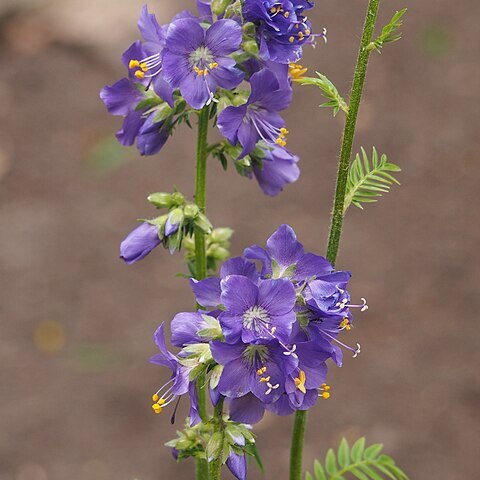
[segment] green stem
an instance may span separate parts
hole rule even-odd
[[[208,154],[208,149],[207,138],[209,122],[209,111],[208,107],[204,107],[199,113],[198,126],[197,151],[196,174],[195,201],[202,213],[205,213],[206,207],[206,166]],[[206,249],[205,234],[199,229],[195,229],[195,254],[196,276],[198,280],[205,278],[207,274]],[[207,415],[205,379],[205,375],[200,375],[197,381],[198,403],[199,414],[203,422],[208,420]],[[208,465],[206,460],[200,459],[196,459],[196,480],[208,480]]]
[[[224,397],[221,397],[214,409],[214,414],[213,421],[214,427],[213,432],[221,432],[222,438],[221,445],[219,450],[220,452],[219,457],[208,463],[209,480],[221,480],[221,467],[222,465],[221,458],[223,447],[223,432],[224,428],[223,419],[223,413]]]
[[[339,163],[338,168],[336,190],[327,250],[327,258],[333,265],[337,257],[343,224],[345,198],[347,185],[348,175],[357,120],[367,69],[369,57],[371,50],[367,49],[372,39],[380,0],[370,0],[367,11],[360,48],[356,65],[350,97],[349,111],[346,117]]]
[[[357,120],[367,69],[370,52],[367,48],[372,39],[379,6],[381,0],[369,0],[362,38],[351,91],[349,108],[346,118],[337,175],[337,180],[326,257],[334,265],[337,258],[343,225],[345,197],[352,150]],[[290,480],[302,480],[302,460],[304,439],[307,417],[307,411],[296,411],[292,439],[290,473]]]
[[[292,441],[290,459],[290,480],[300,480],[302,475],[302,464],[304,440],[305,433],[308,414],[307,411],[299,411],[296,412],[292,437]]]

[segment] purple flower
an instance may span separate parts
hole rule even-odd
[[[236,66],[236,61],[228,55],[239,49],[242,38],[242,29],[234,20],[219,20],[205,30],[196,19],[181,19],[170,24],[166,39],[166,46],[163,58],[163,75],[173,87],[179,87],[182,95],[190,106],[196,109],[200,109],[212,100],[217,87],[231,89],[239,85],[243,78],[243,74]]]
[[[166,346],[164,334],[164,325],[162,323],[155,333],[154,338],[156,344],[160,352],[150,358],[151,363],[167,367],[172,371],[172,375],[169,381],[167,382],[153,394],[152,398],[153,402],[152,408],[156,414],[160,414],[164,409],[177,400],[178,397],[188,393],[191,401],[190,415],[190,424],[194,425],[200,421],[198,410],[198,400],[195,382],[190,382],[189,377],[191,368],[181,365],[176,356],[169,352]]]
[[[127,235],[128,236],[121,242],[120,249],[120,257],[128,264],[132,264],[142,259],[161,243],[158,232],[158,227],[147,222],[144,222]]]
[[[239,399],[250,393],[263,403],[274,403],[285,391],[285,379],[296,367],[298,362],[295,355],[284,355],[285,349],[278,341],[273,340],[262,344],[246,344],[242,342],[233,345],[217,341],[211,342],[212,355],[215,361],[224,366],[217,390],[223,395],[231,399]],[[245,422],[239,419],[234,413],[239,406],[232,402],[230,417],[235,421]]]
[[[264,149],[264,158],[254,163],[253,172],[258,182],[264,193],[270,196],[274,196],[281,192],[286,184],[295,182],[300,177],[300,171],[297,165],[299,159],[298,156],[294,155],[286,149],[275,146],[272,150],[268,149]]]
[[[300,13],[306,8],[311,8],[312,3],[304,0],[297,1],[279,0],[245,0],[243,11],[245,19],[255,23],[259,26],[258,31],[260,46],[260,55],[262,59],[285,64],[297,62],[303,54],[302,47],[308,43],[313,43],[311,23]]]
[[[133,51],[130,49],[125,52],[122,58],[123,62],[129,69],[129,75],[131,79],[135,79],[146,86],[151,83],[156,93],[171,106],[173,107],[173,90],[163,77],[162,72],[162,56],[165,43],[165,38],[168,25],[162,26],[159,25],[154,14],[149,14],[146,4],[142,9],[138,25],[139,30],[145,42],[135,42]]]
[[[198,332],[209,330],[213,332],[215,330],[220,329],[219,322],[213,317],[200,311],[198,312],[183,312],[176,314],[171,323],[172,336],[171,341],[174,346],[180,347],[184,347],[185,345],[203,343],[209,340],[207,336],[200,336]]]
[[[247,476],[247,465],[246,458],[245,454],[238,454],[233,451],[231,451],[227,459],[226,464],[229,469],[234,476],[239,480],[246,480]]]
[[[216,277],[212,277],[199,281],[192,278],[190,282],[191,287],[196,297],[197,302],[202,306],[206,308],[216,308],[222,303],[221,294],[221,280],[230,275],[241,275],[251,280],[256,283],[259,277],[254,263],[240,257],[236,257],[228,260],[223,264],[220,270],[220,278]]]
[[[251,86],[251,94],[246,104],[237,107],[229,106],[222,111],[218,119],[218,126],[223,136],[227,138],[231,144],[236,145],[238,141],[243,148],[240,158],[253,151],[258,141],[262,140],[271,146],[286,146],[285,136],[289,133],[284,127],[285,123],[278,112],[287,108],[291,102],[292,92],[290,88],[281,87],[277,77],[273,72],[266,68],[252,75],[250,80]]]
[[[312,278],[326,275],[333,272],[333,267],[325,258],[309,253],[305,253],[303,246],[297,239],[294,231],[289,225],[283,225],[267,240],[266,249],[255,245],[249,248],[244,251],[244,256],[249,259],[254,260],[260,260],[262,264],[262,275],[272,276],[276,278],[287,276],[293,280],[302,282]]]
[[[283,342],[287,342],[292,329],[292,324],[296,321],[296,316],[293,310],[296,302],[296,295],[295,290],[291,282],[285,279],[269,280],[263,280],[256,284],[246,277],[238,275],[230,275],[221,281],[221,299],[225,309],[218,317],[227,342],[232,343],[237,342],[240,338],[246,343],[255,341],[259,339],[269,340],[272,338],[276,338]]]

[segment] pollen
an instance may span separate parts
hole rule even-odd
[[[292,63],[290,64],[289,65],[289,75],[290,75],[292,79],[298,79],[302,78],[304,74],[308,71],[308,69],[299,64]]]
[[[261,376],[265,373],[267,369],[266,367],[263,367],[257,370],[257,375]]]
[[[311,33],[312,32],[308,29],[305,30],[305,35],[309,36]]]
[[[294,43],[295,39],[295,38],[294,36],[290,36],[289,38],[289,42],[292,43]]]
[[[152,405],[152,408],[155,413],[156,414],[160,414],[162,411],[163,410],[161,406],[157,403],[156,403]]]
[[[140,67],[143,72],[147,72],[148,71],[148,67],[147,63],[143,62],[139,65]]]
[[[323,383],[321,387],[324,391],[329,391],[331,388],[328,384],[324,383]]]
[[[159,398],[158,394],[154,394],[153,396],[152,394],[152,400],[153,402],[157,402],[159,399]]]
[[[295,378],[295,382],[296,388],[305,394],[306,392],[305,381],[306,383],[306,375],[304,371],[302,370],[300,370],[299,377],[297,378]]]
[[[145,77],[145,73],[143,71],[139,70],[137,70],[134,75],[138,79],[143,79]]]
[[[284,17],[288,19],[290,15],[290,12],[286,11],[284,14]]]
[[[131,69],[138,68],[140,66],[140,62],[137,60],[130,60],[129,65],[129,69]]]
[[[262,377],[260,380],[261,383],[268,383],[271,379],[271,377],[269,376],[265,377]]]
[[[217,62],[213,62],[209,64],[210,71],[211,70],[217,68],[218,68],[219,64]]]
[[[320,396],[321,397],[326,400],[330,398],[331,396],[331,394],[330,393],[325,391],[326,392],[321,393]]]
[[[348,331],[350,331],[352,327],[351,327],[349,319],[345,317],[340,324],[340,328],[344,329]]]

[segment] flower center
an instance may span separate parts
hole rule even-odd
[[[247,329],[253,329],[257,330],[262,326],[257,324],[257,322],[261,324],[268,324],[270,319],[269,320],[268,312],[261,306],[256,305],[249,308],[243,315],[243,327]]]
[[[214,56],[209,49],[205,46],[199,46],[195,51],[190,54],[189,59],[193,71],[199,76],[207,76],[212,69],[218,68],[218,64],[215,60]]]
[[[245,349],[243,353],[243,357],[250,362],[253,363],[257,360],[262,365],[268,360],[269,356],[268,347],[264,345],[248,345]],[[266,368],[265,370],[264,374],[266,372]]]

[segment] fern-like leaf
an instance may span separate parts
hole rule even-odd
[[[333,115],[336,116],[340,110],[341,110],[348,114],[348,106],[336,87],[327,77],[319,72],[316,72],[318,78],[314,77],[302,77],[294,80],[302,85],[313,85],[318,87],[322,92],[322,94],[328,101],[320,105],[320,107],[333,107]]]
[[[389,23],[383,27],[382,32],[377,38],[368,45],[367,50],[372,50],[374,49],[381,54],[381,50],[384,44],[389,43],[395,42],[401,39],[402,35],[398,30],[400,29],[403,24],[403,17],[407,11],[406,8],[396,12]]]
[[[408,476],[397,466],[392,458],[381,453],[383,445],[377,443],[365,448],[365,438],[359,438],[351,448],[345,438],[341,440],[337,455],[333,449],[328,450],[325,460],[325,467],[317,460],[315,460],[314,467],[314,475],[308,471],[304,480],[408,480]]]
[[[400,185],[397,179],[392,176],[390,172],[400,172],[401,170],[397,165],[388,162],[386,154],[383,154],[380,159],[374,146],[373,150],[371,162],[362,146],[362,157],[358,153],[350,168],[347,184],[347,188],[344,207],[344,214],[351,204],[352,204],[363,210],[363,203],[370,203],[374,202],[385,193],[388,193],[392,184]]]

